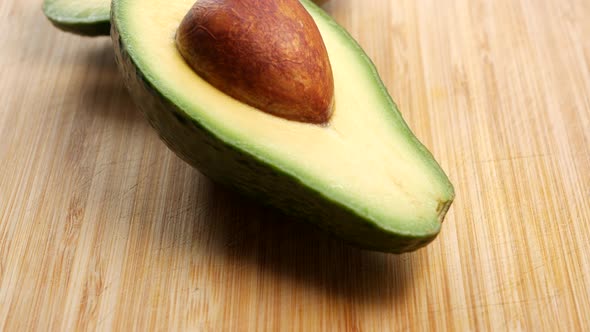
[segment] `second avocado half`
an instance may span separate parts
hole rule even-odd
[[[61,30],[83,36],[102,36],[109,35],[110,31],[110,10],[111,0],[44,0],[43,5],[43,12],[53,25]]]

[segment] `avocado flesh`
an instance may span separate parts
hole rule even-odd
[[[43,11],[52,24],[61,30],[84,36],[96,36],[109,35],[110,31],[110,8],[111,0],[45,0],[43,4]]]
[[[442,221],[454,197],[453,186],[431,155],[409,130],[378,76],[374,66],[356,42],[321,9],[307,0],[302,2],[317,24],[327,48],[334,75],[335,87],[335,109],[329,124],[325,127],[285,120],[260,111],[231,98],[213,87],[193,72],[176,49],[174,41],[175,31],[186,13],[193,4],[194,0],[114,0],[113,5],[112,36],[118,61],[131,94],[168,146],[184,159],[215,181],[223,183],[292,215],[309,220],[348,242],[364,248],[397,253],[416,249],[432,241],[439,232]]]

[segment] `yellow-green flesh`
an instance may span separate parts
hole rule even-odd
[[[171,100],[185,112],[221,137],[298,178],[305,184],[348,207],[384,228],[401,234],[416,235],[437,233],[440,227],[440,206],[454,197],[452,186],[431,156],[411,134],[402,120],[365,55],[340,28],[324,19],[318,10],[310,10],[320,30],[328,51],[333,70],[335,85],[335,109],[329,125],[325,127],[286,120],[265,113],[231,98],[202,80],[185,62],[177,50],[174,42],[175,30],[195,0],[119,0],[117,13],[120,32],[129,53],[147,81],[151,82],[165,97]]]

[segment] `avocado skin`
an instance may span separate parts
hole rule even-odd
[[[52,25],[62,31],[82,36],[91,37],[109,36],[111,27],[110,21],[103,21],[83,23],[76,23],[64,22],[53,19],[51,17],[47,16]]]
[[[302,184],[299,180],[279,169],[239,149],[224,142],[213,133],[191,118],[164,96],[144,78],[127,52],[120,38],[115,19],[113,16],[111,32],[117,63],[124,77],[125,83],[133,99],[169,148],[181,158],[215,182],[219,183],[248,196],[266,205],[274,207],[287,215],[309,221],[350,244],[365,249],[394,253],[400,253],[412,251],[424,246],[434,240],[440,228],[427,236],[416,237],[398,234],[382,228],[372,221],[362,217],[347,207],[340,204]]]

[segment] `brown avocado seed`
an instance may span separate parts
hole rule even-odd
[[[181,23],[176,34],[176,44],[180,53],[197,74],[221,91],[243,102],[266,112],[286,119],[317,124],[325,124],[332,114],[334,95],[333,76],[326,48],[315,22],[298,0],[199,0],[194,4]]]

